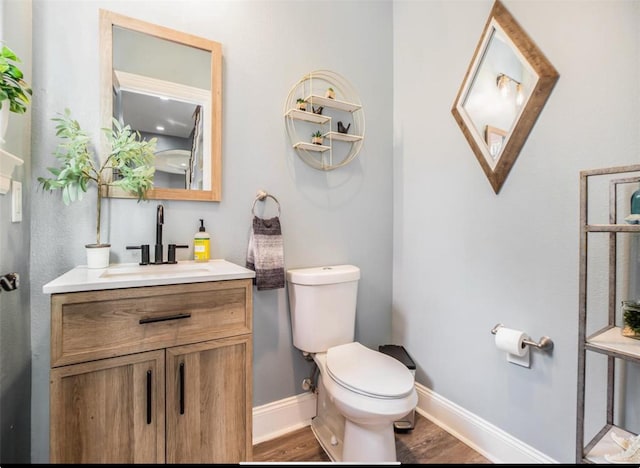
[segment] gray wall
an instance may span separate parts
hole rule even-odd
[[[30,189],[30,110],[25,114],[10,114],[9,125],[2,148],[10,153],[23,159],[24,165],[14,170],[13,179],[23,183],[23,220],[19,223],[11,223],[11,192],[0,196],[0,275],[16,271],[20,276],[20,287],[16,291],[0,293],[0,463],[30,463],[30,410],[31,364],[29,294],[30,283],[29,266],[30,239],[29,235],[30,221],[29,209]],[[31,82],[31,1],[0,0],[0,37],[22,60],[20,67],[29,83]]]
[[[493,2],[489,0],[465,1],[397,1],[393,3],[394,65],[394,144],[393,339],[405,345],[418,364],[417,381],[560,462],[574,462],[575,437],[578,312],[579,171],[586,169],[637,163],[640,148],[639,79],[640,55],[640,1],[559,1],[507,0],[503,2],[558,70],[560,79],[498,196],[493,191],[450,111]],[[490,331],[497,322],[529,333],[535,339],[548,334],[556,343],[552,354],[533,353],[531,369],[510,364],[496,347]]]
[[[578,295],[578,173],[583,169],[636,162],[640,147],[639,87],[640,65],[640,1],[561,1],[505,0],[505,4],[561,73],[560,79],[499,195],[495,195],[451,114],[452,105],[493,1],[487,0],[244,2],[121,2],[33,0],[33,49],[35,101],[33,107],[33,169],[25,162],[25,198],[32,200],[31,300],[32,368],[32,462],[48,461],[49,297],[41,293],[43,284],[85,260],[82,246],[93,238],[94,208],[92,197],[66,208],[58,196],[37,190],[35,180],[51,162],[56,142],[50,118],[67,106],[94,136],[99,133],[97,8],[105,8],[222,42],[224,55],[223,203],[165,202],[165,242],[190,242],[202,217],[212,237],[213,256],[244,264],[252,203],[258,188],[272,192],[281,202],[287,268],[346,262],[362,267],[356,338],[370,346],[389,341],[404,344],[418,365],[417,381],[557,460],[572,463],[574,454]],[[331,69],[347,77],[359,92],[366,113],[367,133],[362,154],[347,167],[326,174],[309,168],[288,148],[281,107],[291,86],[304,74],[315,69]],[[255,293],[254,406],[300,393],[300,381],[307,376],[308,365],[292,347],[286,296],[283,290]],[[156,202],[113,200],[105,202],[113,262],[134,262],[138,253],[124,250],[126,244],[152,243]],[[534,336],[550,335],[556,344],[552,355],[534,353],[530,370],[508,363],[495,346],[490,330],[498,321]],[[0,232],[1,262],[26,271],[27,232],[14,233],[10,242],[4,228]],[[0,215],[8,210],[8,197],[0,198]],[[29,298],[21,296],[19,309],[27,311]]]
[[[32,361],[32,462],[48,461],[49,297],[41,292],[44,284],[77,265],[85,263],[83,246],[94,239],[94,191],[77,204],[65,208],[59,193],[49,194],[37,188],[35,177],[44,175],[57,143],[51,118],[68,107],[83,126],[97,136],[99,132],[98,9],[103,8],[219,41],[223,46],[223,201],[219,203],[165,201],[165,243],[191,243],[201,217],[212,237],[212,256],[244,265],[253,201],[259,188],[274,194],[281,202],[286,268],[351,263],[362,268],[356,338],[371,347],[389,341],[391,324],[392,166],[392,4],[388,1],[355,2],[335,1],[97,1],[33,0],[33,50],[35,101],[33,117],[32,236]],[[365,110],[367,133],[362,152],[350,165],[335,171],[321,172],[306,166],[289,146],[284,127],[283,104],[291,87],[305,74],[316,69],[330,69],[346,77],[358,91]],[[286,294],[284,289],[254,293],[254,407],[303,392],[300,385],[311,369],[292,345]],[[156,202],[137,203],[133,200],[110,200],[105,203],[112,262],[134,262],[140,252],[124,250],[127,244],[153,243]],[[192,249],[178,252],[179,259],[190,256]],[[265,215],[272,215],[274,207],[267,203]]]

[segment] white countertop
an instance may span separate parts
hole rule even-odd
[[[97,290],[149,286],[213,281],[254,278],[256,272],[222,259],[214,259],[207,262],[181,261],[176,264],[144,265],[133,263],[114,264],[104,269],[91,269],[84,265],[76,267],[51,281],[43,286],[43,293],[62,293]]]

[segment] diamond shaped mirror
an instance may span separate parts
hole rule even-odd
[[[494,4],[453,106],[452,112],[496,194],[501,188],[549,96],[559,76],[556,70],[499,0]]]

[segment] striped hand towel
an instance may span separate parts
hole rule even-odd
[[[279,217],[264,219],[254,216],[248,246],[246,267],[256,272],[256,276],[253,281],[258,290],[263,290],[283,288],[285,283],[283,241]]]

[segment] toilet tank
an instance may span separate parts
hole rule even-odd
[[[293,343],[296,348],[309,353],[323,352],[334,346],[354,342],[357,290],[360,273],[359,268],[351,265],[337,265],[287,270],[288,293],[293,335]]]

